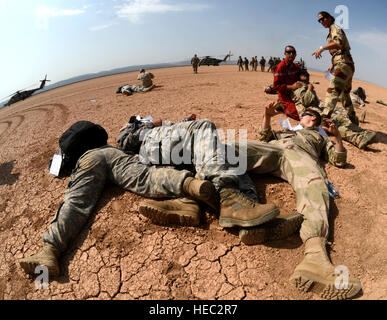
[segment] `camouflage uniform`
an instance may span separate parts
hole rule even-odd
[[[60,206],[48,230],[43,236],[43,241],[51,244],[62,252],[65,251],[70,242],[76,238],[86,222],[97,202],[106,183],[111,182],[127,190],[142,196],[155,198],[162,197],[176,197],[183,196],[183,183],[186,178],[193,176],[192,172],[185,170],[176,170],[172,168],[158,168],[140,163],[138,155],[129,155],[118,149],[110,146],[107,146],[91,150],[81,156],[76,165],[65,193],[64,201]]]
[[[350,53],[350,46],[344,31],[339,27],[333,24],[329,28],[329,33],[327,37],[327,42],[329,43],[334,42],[340,45],[341,49],[333,49],[329,51],[332,56],[332,64],[335,68],[333,77],[331,80],[328,88],[324,106],[323,116],[329,116],[334,110],[338,101],[341,97],[342,104],[348,114],[349,119],[353,122],[358,124],[358,120],[356,118],[355,113],[350,96],[352,85],[352,80],[355,69],[354,62]]]
[[[200,59],[195,55],[191,60],[191,64],[193,67],[194,74],[195,73],[197,73],[198,69],[198,64],[199,66]]]
[[[350,120],[346,111],[341,107],[336,107],[330,117],[338,129],[343,139],[344,140],[356,146],[357,147],[361,147],[364,139],[367,139],[371,132],[367,130],[361,128]],[[320,102],[314,90],[309,92],[306,82],[300,82],[303,86],[293,91],[292,98],[296,105],[297,111],[300,116],[305,110],[307,108],[313,109],[321,114],[323,113],[323,109],[318,106]]]
[[[150,80],[154,78],[154,75],[152,73],[148,72],[140,72],[140,73],[136,79],[142,81],[142,87],[144,88],[148,88],[152,86],[153,84],[152,80]]]
[[[261,68],[261,72],[264,72],[265,65],[266,63],[266,59],[265,61],[264,57],[262,57],[259,63],[260,63]]]
[[[329,161],[333,165],[341,167],[345,165],[347,155],[346,151],[337,153],[332,142],[324,137],[314,128],[305,128],[295,132],[293,131],[274,132],[270,129],[259,131],[258,138],[263,142],[252,141],[248,141],[247,146],[247,171],[250,173],[261,174],[265,174],[269,173],[285,180],[290,183],[296,193],[297,201],[297,211],[305,217],[301,227],[300,236],[304,242],[310,238],[315,237],[327,237],[328,233],[329,194],[327,186],[327,177],[325,172],[319,163],[319,158]]]
[[[241,70],[243,71],[243,61],[241,57],[239,57],[237,63],[238,67],[238,71],[242,71]]]
[[[219,152],[218,145],[220,141],[218,137],[215,125],[210,120],[202,119],[202,120],[179,122],[171,126],[167,126],[155,127],[144,134],[143,140],[139,153],[141,162],[146,164],[165,165],[193,165],[200,179],[210,180],[218,191],[223,188],[238,188],[239,177],[226,161],[225,152]],[[124,151],[127,147],[125,142],[120,146]]]

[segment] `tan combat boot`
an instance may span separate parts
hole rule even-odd
[[[296,232],[300,227],[303,221],[303,215],[297,212],[290,214],[283,215],[281,214],[272,220],[257,227],[247,228],[241,228],[239,232],[239,238],[244,244],[251,245],[261,244],[268,241],[279,240],[285,239]]]
[[[231,227],[235,226],[248,227],[257,226],[275,218],[279,214],[279,210],[274,204],[261,204],[247,197],[235,189],[223,189],[220,193],[220,213],[219,224],[223,227]]]
[[[339,273],[335,273],[335,268],[331,263],[327,255],[326,248],[326,242],[325,238],[317,237],[308,239],[305,243],[305,256],[303,260],[296,268],[289,282],[302,291],[305,292],[311,291],[320,295],[326,299],[347,299],[356,295],[361,289],[361,284],[359,280],[349,276],[345,278],[339,275]]]
[[[364,134],[364,135],[358,146],[360,149],[364,149],[366,148],[368,144],[370,144],[372,140],[373,140],[376,135],[376,132],[368,131]]]
[[[210,181],[206,180],[201,180],[189,177],[184,180],[183,189],[184,193],[190,196],[196,200],[199,200],[205,203],[215,210],[218,210],[218,205],[219,201],[218,198],[219,198],[217,194],[214,185]]]
[[[60,274],[60,270],[58,260],[61,252],[49,243],[45,243],[41,251],[36,254],[26,258],[24,258],[19,261],[20,265],[25,272],[29,274],[35,274],[35,267],[42,265],[47,267],[49,272],[49,276],[57,276]]]
[[[180,199],[167,200],[163,201],[147,200],[141,203],[139,207],[139,212],[150,219],[153,223],[161,225],[167,225],[171,224],[187,226],[195,226],[199,225],[200,221],[200,209],[198,203],[194,200],[186,198],[178,198]]]

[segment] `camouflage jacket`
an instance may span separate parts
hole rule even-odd
[[[118,136],[117,141],[119,148],[126,153],[131,154],[138,154],[146,133],[147,132],[155,127],[152,122],[143,122],[135,121],[127,124],[126,128],[121,131]]]
[[[142,81],[142,85],[144,88],[148,88],[148,87],[152,86],[153,83],[151,79],[155,78],[154,77],[154,75],[152,73],[148,72],[143,72],[138,75],[137,80],[141,80]]]
[[[343,167],[346,163],[347,155],[347,151],[341,152],[337,152],[332,141],[322,136],[315,127],[313,128],[305,128],[295,131],[285,130],[287,131],[274,131],[270,128],[265,130],[260,130],[258,134],[258,139],[262,141],[274,144],[284,149],[297,147],[317,161],[320,159],[327,161],[333,165],[339,167]]]
[[[305,109],[310,108],[320,113],[321,115],[322,109],[318,106],[320,105],[320,101],[317,96],[316,92],[314,90],[312,91],[308,90],[308,86],[305,82],[299,81],[302,85],[303,86],[297,89],[292,92],[292,99],[296,106],[296,108],[299,114],[301,114]]]
[[[336,65],[338,62],[349,64],[354,64],[350,51],[351,49],[347,38],[345,32],[341,28],[334,24],[329,27],[329,33],[327,37],[327,43],[333,42],[337,43],[340,47],[340,49],[334,49],[328,50],[332,56],[332,65]]]

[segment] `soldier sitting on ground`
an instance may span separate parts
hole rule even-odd
[[[140,69],[140,72],[138,76],[137,75],[137,80],[141,80],[141,85],[128,85],[128,84],[121,86],[117,89],[116,93],[121,93],[127,95],[132,95],[133,92],[147,92],[153,89],[154,87],[152,80],[154,77],[153,73],[147,72],[146,73],[145,69]]]

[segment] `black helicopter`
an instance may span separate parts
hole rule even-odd
[[[215,66],[219,66],[219,63],[226,61],[228,59],[232,56],[231,51],[223,58],[225,59],[218,59],[213,57],[207,56],[206,56],[200,60],[199,65],[200,66],[204,65],[211,66],[209,65]]]
[[[51,80],[47,80],[47,73],[44,80],[40,80],[41,84],[39,88],[37,88],[29,90],[20,90],[13,94],[11,98],[9,100],[4,106],[8,106],[17,102],[21,100],[24,100],[29,97],[36,91],[43,89],[47,81],[48,82]]]

